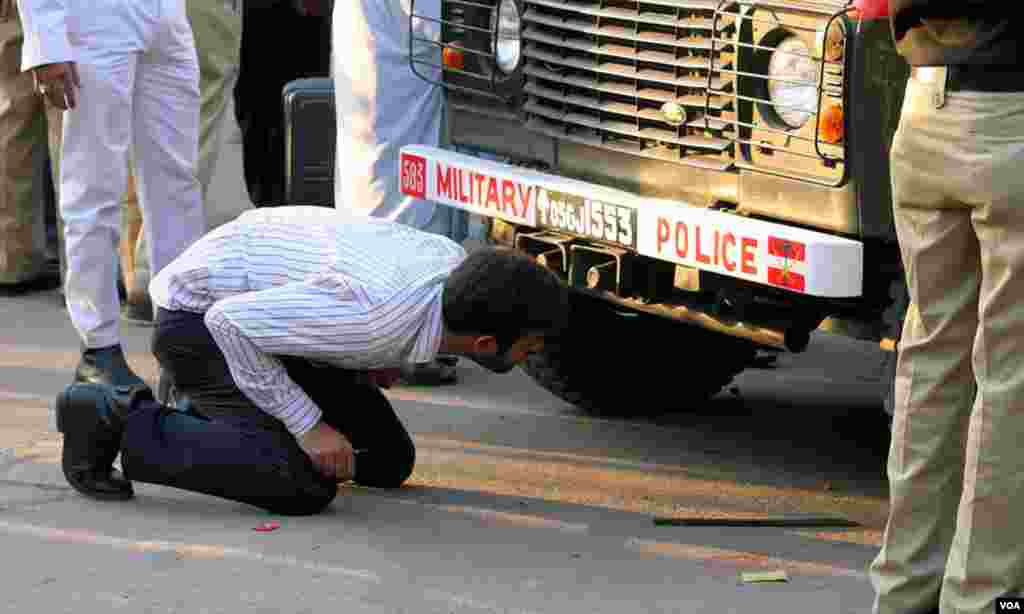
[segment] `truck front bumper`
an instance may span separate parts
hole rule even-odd
[[[829,298],[861,297],[863,277],[863,244],[855,240],[695,206],[683,202],[644,198],[627,192],[427,146],[412,145],[402,148],[400,164],[401,189],[404,194],[540,231],[552,231],[656,259],[814,297]]]

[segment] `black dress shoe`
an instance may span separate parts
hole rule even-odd
[[[141,399],[153,400],[152,392],[145,386],[110,387],[96,384],[72,384],[56,397],[57,429],[64,434],[62,457],[62,470],[69,484],[81,494],[99,500],[126,500],[132,498],[134,494],[131,482],[111,467],[119,452],[125,420],[134,402]]]
[[[127,363],[120,344],[103,348],[86,349],[83,353],[75,374],[74,383],[104,384],[110,386],[134,386],[145,385],[144,381],[130,369]]]

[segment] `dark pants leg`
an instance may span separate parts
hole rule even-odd
[[[324,509],[336,495],[337,483],[321,475],[282,424],[253,405],[235,385],[222,354],[210,336],[199,314],[159,310],[152,350],[174,385],[192,401],[193,413],[183,413],[155,403],[144,404],[130,415],[122,445],[122,464],[130,480],[166,485],[252,504],[282,514],[312,514]],[[329,367],[319,367],[305,360],[283,357],[288,373],[324,411],[324,420],[347,436],[355,448],[365,450],[357,457],[355,483],[376,487],[398,487],[410,476],[416,456],[412,439],[380,390],[356,383],[351,372]]]
[[[244,7],[240,73],[234,91],[235,106],[243,140],[243,169],[251,200],[256,207],[285,205],[284,196],[285,149],[282,89],[290,81],[301,78],[329,76],[330,56],[330,16],[299,16],[289,0],[265,6]],[[283,54],[279,46],[266,44],[268,40],[288,41],[287,51]]]

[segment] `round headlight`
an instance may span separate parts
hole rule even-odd
[[[769,62],[769,76],[768,91],[775,113],[781,121],[791,128],[798,129],[807,123],[816,110],[818,93],[816,84],[819,76],[819,62],[811,57],[811,49],[797,36],[791,36],[781,41],[772,52]]]
[[[522,56],[521,47],[521,18],[517,4],[515,0],[501,0],[496,16],[496,37],[492,48],[498,68],[505,74],[512,74],[518,67]]]

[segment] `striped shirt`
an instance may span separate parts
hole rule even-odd
[[[155,304],[165,309],[204,313],[204,322],[223,353],[238,388],[258,407],[278,419],[296,436],[304,434],[320,420],[321,410],[289,376],[277,356],[298,356],[349,369],[393,368],[404,362],[430,362],[437,354],[443,328],[441,309],[443,285],[450,272],[465,258],[465,250],[451,240],[384,219],[355,217],[333,208],[309,206],[252,209],[205,235],[153,278],[149,289]]]

